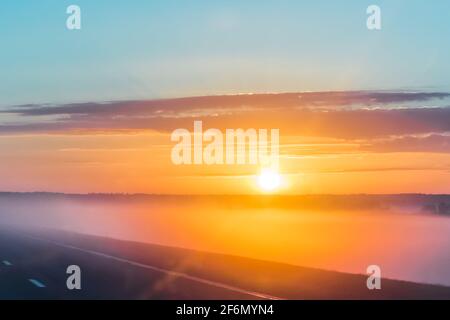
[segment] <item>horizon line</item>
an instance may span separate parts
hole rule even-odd
[[[450,196],[450,193],[349,193],[345,194],[335,193],[314,193],[292,194],[279,194],[281,193],[265,194],[250,193],[242,194],[180,194],[158,193],[144,193],[110,192],[112,193],[104,192],[72,193],[44,191],[4,191],[0,190],[0,195],[10,194],[29,195],[56,195],[79,196],[164,196],[187,197],[228,197],[239,196],[262,197],[285,197],[318,196]]]

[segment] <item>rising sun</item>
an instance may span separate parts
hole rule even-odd
[[[278,172],[274,171],[270,169],[263,169],[258,177],[258,184],[260,188],[264,191],[268,192],[273,191],[279,188],[281,183],[281,178]]]

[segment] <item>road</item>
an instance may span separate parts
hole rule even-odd
[[[450,299],[450,288],[389,280],[383,280],[383,290],[368,290],[366,286],[366,277],[362,275],[354,275],[293,266],[250,259],[118,240],[55,231],[35,232],[0,229],[0,299],[215,299],[354,299],[358,298],[371,299],[412,299],[427,298]],[[78,265],[81,269],[81,290],[69,290],[65,284],[69,275],[65,272],[70,265]]]
[[[9,232],[0,235],[0,299],[269,299],[273,297],[201,278],[190,276],[181,272],[159,268],[153,266],[87,249],[80,248],[33,235],[21,234],[15,234]],[[66,282],[69,275],[66,271],[69,265],[76,265],[81,268],[82,290],[68,290]]]

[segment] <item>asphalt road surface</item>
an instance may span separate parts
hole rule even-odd
[[[382,279],[382,290],[368,290],[366,286],[366,276],[348,274],[294,266],[251,259],[119,240],[54,231],[14,231],[10,229],[0,229],[0,299],[253,299],[433,299],[450,299],[450,288]],[[66,283],[69,276],[66,272],[69,265],[78,265],[81,270],[81,290],[68,290]]]

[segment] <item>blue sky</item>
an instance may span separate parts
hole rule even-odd
[[[35,103],[65,103],[69,102],[156,98],[245,92],[269,92],[374,89],[450,90],[450,2],[442,0],[432,1],[344,1],[331,3],[325,0],[309,1],[181,1],[137,1],[76,0],[66,1],[42,0],[17,0],[0,2],[0,105]],[[82,12],[82,31],[70,31],[65,28],[66,7],[71,4],[80,5]],[[371,4],[380,5],[382,12],[382,31],[369,31],[366,27],[366,7]]]

